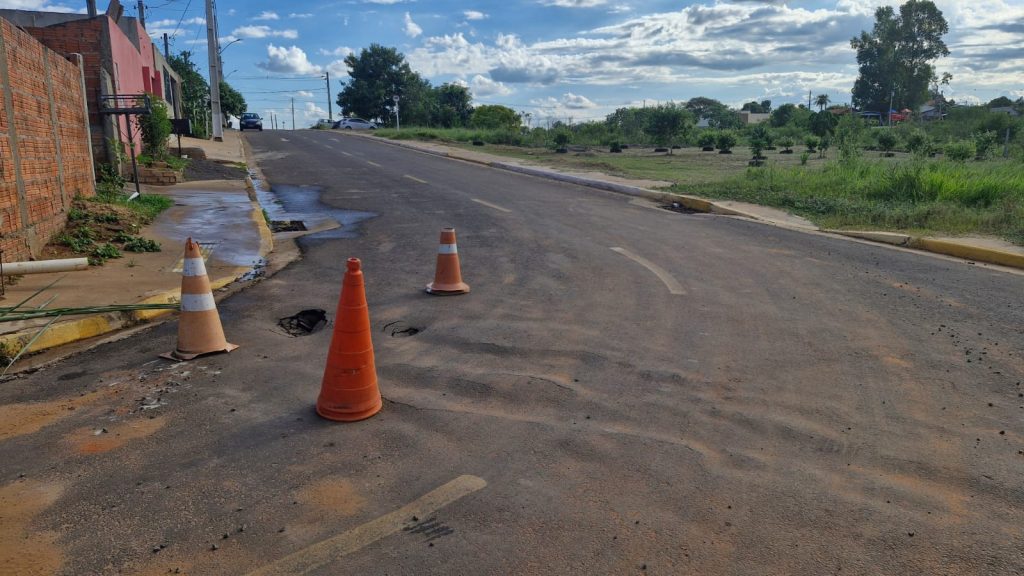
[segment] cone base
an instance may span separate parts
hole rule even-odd
[[[467,284],[462,282],[450,284],[440,284],[435,282],[427,285],[425,291],[430,294],[437,295],[456,295],[470,292],[470,286]]]
[[[378,399],[373,406],[363,411],[357,412],[334,410],[326,406],[322,406],[319,402],[315,405],[317,414],[326,419],[334,421],[347,422],[352,422],[367,419],[378,413],[383,408],[382,400]]]
[[[191,360],[200,356],[218,353],[228,353],[240,347],[238,346],[227,342],[225,347],[203,352],[192,353],[175,350],[168,353],[160,354],[158,357],[174,361],[184,361]]]

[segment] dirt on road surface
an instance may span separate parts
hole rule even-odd
[[[445,160],[325,131],[288,131],[287,142],[268,131],[247,136],[269,182],[281,185],[281,209],[337,217],[342,229],[302,239],[303,260],[219,305],[234,352],[176,365],[155,358],[175,345],[172,323],[0,385],[0,572],[76,574],[383,574],[1024,575],[1024,303],[1024,275],[717,216],[681,214],[610,194]],[[384,410],[369,420],[348,424],[324,421],[313,412],[332,330],[294,337],[277,328],[279,318],[320,307],[333,319],[346,257],[362,258]],[[422,291],[433,276],[439,229],[456,226],[462,271],[473,292],[440,299]]]

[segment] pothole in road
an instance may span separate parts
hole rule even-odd
[[[397,338],[411,337],[423,331],[423,327],[418,327],[412,326],[403,321],[395,321],[384,326],[382,331],[392,337]]]
[[[319,309],[307,309],[299,312],[294,315],[282,318],[278,320],[278,326],[291,336],[305,336],[316,332],[323,328],[327,323],[327,319],[325,310]]]
[[[670,204],[662,205],[658,206],[663,209],[679,213],[688,214],[694,214],[698,213],[697,211],[689,208],[678,202],[673,202]]]

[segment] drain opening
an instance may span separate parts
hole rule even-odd
[[[271,230],[276,233],[277,232],[306,231],[307,229],[303,221],[295,220],[275,220],[271,222]]]
[[[688,214],[694,214],[698,213],[697,211],[689,208],[678,202],[673,202],[670,204],[662,205],[658,206],[663,209],[679,213]]]

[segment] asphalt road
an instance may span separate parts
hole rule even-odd
[[[238,351],[179,365],[152,361],[174,345],[176,323],[80,355],[50,369],[0,385],[0,523],[0,573],[35,574],[291,574],[687,574],[702,575],[875,574],[1024,575],[1024,302],[1024,276],[991,268],[717,216],[678,214],[620,196],[417,153],[361,137],[322,131],[246,133],[264,175],[280,190],[285,209],[374,214],[335,233],[303,239],[303,260],[219,305],[226,332]],[[313,413],[330,337],[329,330],[294,339],[280,333],[274,322],[303,308],[335,309],[346,257],[363,259],[384,411],[353,425],[323,421]],[[422,289],[433,277],[438,231],[455,226],[468,296],[431,297]]]

